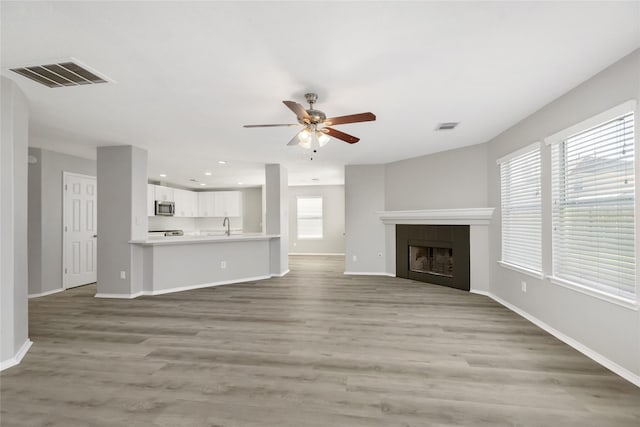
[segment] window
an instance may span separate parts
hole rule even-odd
[[[297,197],[297,233],[298,239],[319,239],[323,238],[323,201],[322,197]]]
[[[554,278],[569,285],[577,285],[600,294],[631,300],[635,300],[636,291],[635,276],[634,161],[634,116],[632,111],[608,119],[553,142],[552,153],[552,184],[553,270]]]
[[[500,165],[501,187],[502,245],[502,263],[539,273],[542,271],[541,260],[541,167],[540,144],[536,143],[503,158],[498,161]]]

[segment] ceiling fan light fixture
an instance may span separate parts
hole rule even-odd
[[[310,132],[306,129],[304,129],[298,133],[298,138],[301,143],[307,142],[308,143],[309,142]]]
[[[306,149],[310,149],[311,147],[311,143],[309,139],[308,139],[304,141],[300,141],[298,145]]]
[[[318,131],[317,130],[316,135],[320,148],[326,145],[329,142],[330,138],[329,136],[322,132]]]

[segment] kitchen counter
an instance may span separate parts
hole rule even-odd
[[[131,274],[139,285],[138,289],[131,297],[143,295],[155,295],[241,282],[250,283],[282,275],[278,270],[274,257],[280,247],[280,236],[257,233],[241,233],[228,235],[217,232],[208,232],[198,235],[172,236],[150,236],[145,239],[129,241],[134,259],[133,265],[141,267]]]
[[[130,244],[134,244],[146,246],[157,245],[180,245],[184,244],[213,243],[231,242],[259,240],[268,240],[281,237],[278,235],[268,235],[261,233],[252,233],[232,234],[228,236],[225,234],[218,234],[210,233],[207,235],[199,235],[195,236],[191,235],[177,236],[159,236],[149,237],[145,240],[133,240],[129,241]]]

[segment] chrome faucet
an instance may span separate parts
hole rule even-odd
[[[230,236],[230,221],[229,217],[225,217],[223,221],[223,227],[227,226],[226,227],[225,234],[228,236]]]

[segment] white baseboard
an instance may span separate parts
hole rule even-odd
[[[282,277],[286,275],[290,272],[290,269],[288,269],[283,272],[279,274],[271,274],[270,277],[266,277],[268,278],[273,277]]]
[[[532,315],[491,293],[483,291],[472,291],[481,295],[485,295],[524,318],[588,357],[640,388],[640,376],[619,365],[611,360],[581,343],[559,331]]]
[[[345,271],[343,275],[352,275],[373,276],[378,276],[397,277],[393,274],[385,272],[349,272]]]
[[[96,293],[94,297],[97,298],[102,298],[123,299],[133,299],[138,297],[139,296],[143,295],[143,291],[132,294],[128,294],[110,293]]]
[[[32,345],[33,343],[28,337],[27,339],[15,355],[11,358],[0,362],[0,371],[4,370],[19,364],[22,360]]]
[[[30,294],[28,296],[29,299],[42,297],[45,296],[61,292],[65,290],[64,288],[59,288],[57,289],[56,289],[40,293]]]
[[[159,290],[144,291],[140,294],[150,296],[159,295],[178,292],[199,289],[226,285],[233,284],[263,280],[271,278],[273,276],[266,275],[264,276],[259,276],[226,281],[213,282],[209,283],[183,286]]]
[[[312,256],[344,256],[344,253],[297,253],[291,252],[287,255],[294,256],[303,256],[307,255]]]
[[[488,291],[474,289],[470,289],[470,291],[468,292],[475,294],[486,296],[493,299],[492,296],[492,294]]]
[[[134,299],[140,296],[152,296],[185,291],[233,284],[256,281],[268,279],[272,277],[281,277],[287,274],[290,270],[287,270],[280,275],[268,275],[243,278],[232,280],[213,282],[208,283],[182,286],[164,289],[147,291],[149,290],[142,291],[132,294],[120,294],[98,293],[94,296],[97,298]]]

